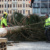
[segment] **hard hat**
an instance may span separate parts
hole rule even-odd
[[[7,15],[6,16],[8,15],[7,12],[2,13]]]

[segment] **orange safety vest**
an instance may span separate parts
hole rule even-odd
[[[28,2],[31,3],[31,0]]]

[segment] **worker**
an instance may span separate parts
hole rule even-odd
[[[32,3],[33,5],[34,0],[29,0],[30,7],[32,8]]]
[[[1,19],[1,28],[6,27],[7,27],[7,17],[8,15],[6,11],[5,13],[4,11],[3,16]]]
[[[47,42],[50,42],[50,18],[48,14],[46,14],[46,18],[44,26],[45,28],[45,33],[47,40]]]

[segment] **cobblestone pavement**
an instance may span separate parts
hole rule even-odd
[[[18,43],[14,43],[13,46],[7,46],[7,50],[50,50],[50,43],[44,42],[22,42]]]

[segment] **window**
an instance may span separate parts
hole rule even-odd
[[[5,11],[6,13],[6,10]]]
[[[15,10],[12,11],[15,12]]]
[[[49,15],[50,13],[50,7],[49,9]]]
[[[28,8],[30,6],[28,3]]]
[[[9,9],[8,12],[9,14]]]
[[[40,8],[33,8],[33,13],[38,14],[40,14]]]
[[[19,8],[19,3],[18,6]]]
[[[25,10],[23,10],[23,14],[25,14]]]
[[[27,3],[26,6],[27,8]]]
[[[3,4],[2,7],[3,9]]]
[[[47,2],[49,0],[41,0],[41,2]]]
[[[22,0],[24,1],[26,0]]]
[[[16,6],[17,8],[17,3]]]
[[[1,1],[2,0],[0,0],[0,1]]]
[[[25,6],[25,4],[23,4],[23,9]]]
[[[19,0],[21,1],[23,0]]]
[[[19,13],[20,13],[19,9],[18,12]]]
[[[48,9],[46,8],[41,8],[41,14],[45,14],[48,13]]]
[[[22,4],[20,4],[20,7],[22,7]]]
[[[9,0],[11,1],[13,0]]]
[[[20,10],[20,13],[22,13],[22,10]]]
[[[38,1],[38,2],[42,0],[35,0],[33,1]]]
[[[8,3],[8,7],[9,9],[9,5]]]
[[[12,0],[14,1],[16,0]]]
[[[10,9],[10,13],[11,15],[11,11]]]
[[[7,0],[5,0],[5,1],[6,1]]]
[[[15,4],[13,4],[13,7],[15,7]]]
[[[6,9],[6,5],[5,3],[5,7]]]
[[[25,0],[27,1],[29,0]]]
[[[50,2],[49,4],[49,9],[50,7]]]
[[[1,9],[1,4],[0,7]]]
[[[28,14],[30,14],[30,10],[28,10]]]
[[[0,9],[0,13],[1,15],[1,11]]]
[[[3,9],[2,12],[3,14]]]
[[[33,8],[40,8],[40,3],[36,3],[38,4],[34,3],[33,6]]]
[[[41,3],[41,8],[48,8],[48,3]]]
[[[3,0],[2,1],[3,3]]]
[[[10,5],[10,9],[12,7],[11,3]]]

